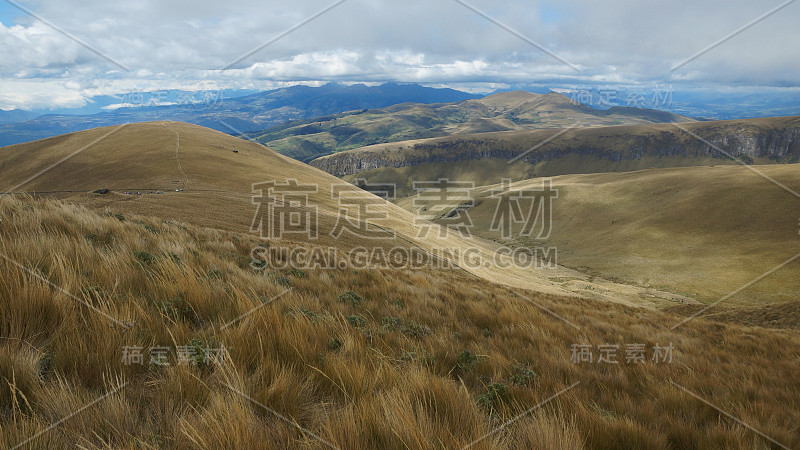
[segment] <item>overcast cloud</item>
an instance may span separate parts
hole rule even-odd
[[[349,82],[414,82],[486,90],[517,84],[540,84],[557,87],[593,84],[668,84],[714,88],[737,86],[800,86],[800,1],[791,4],[673,72],[672,67],[779,5],[782,1],[723,0],[646,2],[627,0],[594,1],[570,0],[556,2],[467,0],[472,5],[558,56],[551,56],[453,0],[408,0],[402,1],[348,0],[224,71],[220,70],[331,4],[330,0],[293,2],[238,0],[231,2],[200,0],[145,0],[132,2],[41,0],[22,1],[18,3],[127,69],[104,59],[45,24],[0,0],[0,77],[0,108],[40,108],[44,106],[80,106],[86,97],[134,90],[224,88],[270,88],[294,82],[344,81]]]

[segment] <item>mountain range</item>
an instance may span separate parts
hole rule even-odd
[[[207,99],[194,97],[187,101],[180,101],[176,98],[172,105],[150,106],[151,101],[135,107],[123,107],[90,115],[48,114],[30,119],[30,113],[22,111],[12,111],[0,113],[0,146],[15,144],[98,127],[158,120],[172,120],[199,125],[231,134],[260,130],[290,121],[367,108],[381,108],[403,102],[428,103],[453,102],[480,97],[452,89],[429,88],[413,84],[388,83],[378,86],[367,86],[363,84],[347,85],[331,83],[318,87],[298,85],[234,98],[222,98],[223,93],[214,91]],[[174,98],[178,93],[163,91]],[[19,118],[23,122],[13,122]]]

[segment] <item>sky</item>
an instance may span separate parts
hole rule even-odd
[[[586,86],[668,86],[709,90],[798,88],[800,84],[800,0],[764,0],[639,1],[629,0],[496,1],[486,0],[312,0],[304,1],[238,0],[227,2],[204,0],[141,0],[125,3],[94,0],[0,0],[0,110],[79,107],[93,96],[166,89],[267,89],[299,83],[318,84],[329,81],[380,83],[390,81],[452,87],[479,93],[526,84],[565,89]]]

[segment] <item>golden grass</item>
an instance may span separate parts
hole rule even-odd
[[[696,319],[671,332],[681,315],[575,298],[541,294],[491,283],[457,270],[306,270],[302,273],[255,271],[248,266],[251,247],[259,242],[250,236],[128,214],[124,220],[60,202],[0,197],[0,253],[0,321],[0,447],[12,447],[39,433],[24,448],[325,448],[325,442],[337,448],[461,448],[577,381],[577,386],[474,445],[481,448],[770,448],[771,443],[672,385],[671,381],[691,390],[789,448],[800,445],[800,388],[797,332],[755,328]],[[674,344],[672,364],[571,364],[571,344]],[[228,348],[231,356],[221,363],[196,366],[176,365],[174,348],[192,342]],[[123,346],[170,346],[170,366],[122,364]],[[109,392],[115,392],[52,429],[47,427]],[[363,302],[342,302],[338,297],[349,290],[359,294]],[[540,305],[576,324],[578,330],[542,310]],[[506,386],[501,395],[488,396],[496,382]],[[227,323],[261,305],[259,310],[225,328]],[[272,303],[261,306],[289,286],[291,291]],[[42,281],[44,277],[81,301]]]
[[[558,176],[552,178],[552,185],[559,195],[553,202],[553,232],[545,244],[558,248],[559,264],[622,283],[653,287],[680,294],[709,303],[716,301],[800,253],[800,199],[744,166],[728,166],[654,169],[623,173],[608,173]],[[724,301],[723,306],[749,307],[775,302],[797,304],[800,282],[797,272],[799,259]],[[489,231],[498,200],[490,197],[492,191],[500,189],[500,184],[478,187],[474,193],[477,206],[468,210],[476,234],[487,239],[503,241],[500,233]],[[800,193],[800,164],[754,165],[756,170]],[[513,183],[511,191],[541,188],[542,179],[534,178]],[[518,226],[514,238],[507,241],[510,245],[543,245],[520,235]],[[397,203],[413,211],[413,197]],[[565,279],[564,285],[574,283]]]

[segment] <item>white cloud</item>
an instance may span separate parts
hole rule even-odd
[[[77,90],[69,88],[63,83],[46,80],[4,80],[0,85],[0,109],[7,110],[17,109],[60,108],[80,107],[86,104],[86,98]]]
[[[205,82],[230,87],[296,81],[406,81],[436,83],[547,83],[552,84],[665,82],[710,85],[800,85],[800,28],[796,27],[800,3],[790,5],[672,73],[670,68],[775,6],[746,0],[713,0],[691,3],[675,0],[656,3],[625,0],[508,1],[470,0],[473,5],[525,36],[534,46],[455,2],[349,0],[239,62],[232,71],[215,70],[241,58],[330,4],[330,0],[314,0],[290,3],[273,0],[240,0],[236,2],[157,0],[131,2],[40,0],[23,3],[59,28],[77,36],[96,51],[131,69],[124,71],[39,21],[24,16],[16,25],[0,25],[0,73],[4,80],[27,79],[52,84],[54,106],[111,86],[129,86],[132,90],[182,88]],[[29,107],[42,101],[39,94],[12,92],[0,99],[0,107],[11,104]],[[538,48],[538,44],[582,69],[578,73]]]

